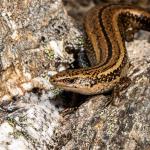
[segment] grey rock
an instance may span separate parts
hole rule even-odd
[[[57,70],[56,64],[71,64],[70,59],[64,60],[73,55],[67,54],[63,49],[60,55],[65,57],[56,58],[52,56],[54,55],[51,42],[61,47],[58,43],[63,43],[62,49],[68,46],[75,50],[82,49],[82,34],[75,22],[70,18],[60,0],[41,0],[24,1],[15,0],[11,1],[1,0],[0,11],[0,65],[0,98],[6,95],[15,96],[15,100],[8,101],[10,103],[5,103],[4,99],[1,99],[0,111],[0,149],[32,149],[30,150],[39,149],[86,149],[103,150],[107,149],[118,150],[122,149],[129,150],[146,150],[150,149],[150,106],[149,102],[150,98],[150,53],[149,49],[150,45],[147,41],[149,34],[145,32],[141,32],[134,42],[126,44],[131,65],[130,66],[128,75],[131,80],[131,84],[127,88],[120,92],[120,96],[117,100],[119,101],[118,106],[112,106],[110,95],[102,95],[92,96],[85,98],[85,102],[75,109],[65,110],[67,112],[60,113],[64,108],[64,98],[60,96],[54,99],[57,93],[50,85],[48,80],[49,76],[49,71]],[[40,90],[29,92],[29,89],[24,89],[24,94],[18,93],[15,95],[13,90],[21,87],[25,84],[33,84],[30,90],[36,87],[40,88]],[[76,95],[74,100],[78,101]]]

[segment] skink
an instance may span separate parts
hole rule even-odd
[[[150,13],[145,10],[144,9],[127,5],[108,4],[102,7],[101,6],[97,6],[90,10],[85,18],[84,25],[88,40],[87,45],[88,49],[87,50],[88,56],[91,63],[91,67],[79,69],[62,71],[50,78],[50,82],[58,87],[63,89],[69,91],[75,92],[87,95],[91,95],[105,92],[111,90],[118,85],[121,79],[127,75],[128,65],[128,58],[126,49],[125,45],[125,41],[131,40],[133,38],[133,34],[140,29],[150,31]]]

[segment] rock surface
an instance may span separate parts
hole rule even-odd
[[[104,149],[117,150],[123,149],[128,150],[139,150],[143,149],[146,150],[150,149],[150,102],[149,104],[150,96],[150,76],[149,72],[150,68],[150,53],[149,49],[150,45],[146,40],[136,40],[132,43],[128,44],[128,48],[129,56],[131,63],[129,74],[132,82],[128,88],[122,92],[120,98],[121,102],[120,106],[106,105],[109,101],[109,97],[101,95],[88,98],[86,102],[79,107],[76,112],[65,116],[62,126],[58,129],[58,133],[56,138],[58,141],[57,148],[60,149],[99,149],[106,150]]]
[[[71,22],[63,7],[61,0],[53,1],[45,0],[41,1],[37,0],[32,1],[28,1],[24,0],[20,2],[19,0],[7,1],[1,1],[0,10],[1,14],[0,15],[0,46],[1,50],[0,65],[1,78],[0,79],[1,83],[0,88],[0,102],[11,98],[12,97],[23,95],[26,91],[30,91],[34,88],[49,89],[51,88],[49,81],[47,80],[49,76],[49,71],[55,70],[52,61],[55,57],[59,58],[58,62],[72,61],[71,55],[67,55],[63,50],[63,45],[68,41],[74,41],[74,43],[77,43],[79,35],[79,33]]]
[[[131,80],[130,86],[121,92],[119,100],[121,101],[117,107],[110,104],[110,95],[100,95],[83,98],[84,102],[74,111],[67,109],[65,114],[60,113],[66,104],[65,99],[69,104],[70,99],[66,99],[60,96],[53,99],[58,92],[54,90],[48,81],[49,72],[58,69],[67,68],[69,63],[73,61],[72,55],[65,52],[63,48],[68,47],[76,50],[82,48],[82,34],[67,14],[60,0],[41,0],[24,1],[14,0],[10,2],[1,0],[0,11],[0,25],[1,75],[0,96],[8,95],[15,96],[11,103],[4,103],[1,100],[0,111],[0,149],[19,150],[40,149],[44,150],[51,149],[98,149],[102,150],[108,149],[117,150],[122,149],[129,150],[146,150],[150,149],[150,87],[150,44],[148,41],[149,34],[146,32],[141,32],[133,42],[127,43],[127,48],[131,64],[128,75]],[[24,93],[14,91],[11,89],[19,89],[26,82],[27,89],[23,89]],[[38,87],[42,90],[35,89],[31,92],[26,92],[32,89]],[[74,96],[74,101],[79,101],[78,97]],[[30,85],[28,89],[27,82]]]

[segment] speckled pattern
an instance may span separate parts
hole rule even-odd
[[[12,98],[12,97],[24,95],[25,91],[30,91],[34,88],[45,88],[46,90],[51,88],[49,81],[47,80],[49,77],[49,71],[57,70],[55,68],[54,57],[57,57],[59,59],[58,64],[59,62],[70,63],[69,60],[73,60],[72,55],[65,53],[64,48],[67,45],[64,43],[72,43],[68,41],[73,41],[77,44],[74,47],[78,48],[77,43],[78,39],[80,35],[79,31],[75,29],[73,24],[69,23],[70,19],[63,8],[60,0],[56,1],[42,0],[44,1],[36,0],[32,1],[28,1],[24,0],[20,2],[19,0],[8,1],[2,0],[0,7],[0,74],[0,79],[1,83],[0,88],[0,102],[8,100]],[[59,56],[62,52],[58,52],[57,56],[54,54],[59,51],[58,48],[62,50],[64,54]],[[72,27],[72,30],[69,29]]]
[[[146,150],[150,149],[150,139],[149,112],[150,106],[149,102],[150,98],[150,78],[149,74],[150,66],[150,49],[149,51],[150,43],[146,40],[141,37],[142,40],[136,40],[132,42],[126,44],[131,64],[129,71],[129,76],[132,82],[128,88],[120,93],[120,99],[119,97],[120,104],[117,106],[110,105],[112,104],[107,105],[110,101],[109,97],[101,95],[97,96],[92,96],[73,113],[70,114],[68,109],[68,114],[64,118],[61,128],[57,129],[56,135],[54,135],[57,145],[52,148],[63,149],[61,148],[68,149],[99,149],[104,150],[108,149],[112,150],[116,149],[117,150],[121,149],[128,150]],[[145,31],[142,35],[146,35]]]
[[[136,41],[128,43],[127,49],[131,63],[129,73],[132,83],[126,90],[122,91],[120,99],[122,104],[119,106],[115,106],[109,105],[109,96],[100,95],[93,97],[86,98],[86,102],[81,105],[73,111],[62,117],[59,113],[62,109],[59,103],[62,103],[63,97],[60,97],[52,101],[52,100],[56,94],[52,92],[43,90],[28,92],[22,97],[17,97],[12,101],[0,107],[0,149],[17,150],[31,150],[40,149],[44,150],[55,149],[92,149],[96,150],[99,149],[103,150],[108,149],[141,150],[148,150],[150,143],[149,113],[150,107],[149,103],[150,95],[150,87],[149,89],[150,81],[150,45],[147,41],[148,37],[146,37],[147,33],[143,32],[135,36]],[[66,13],[60,0],[41,0],[24,1],[16,0],[6,1],[1,0],[1,1],[0,10],[8,8],[4,10],[9,13],[9,8],[17,14],[20,12],[20,15],[15,16],[20,20],[26,20],[24,16],[28,12],[32,14],[31,20],[27,21],[31,26],[30,27],[35,33],[39,33],[37,37],[42,37],[40,33],[44,33],[44,35],[41,39],[45,41],[40,43],[41,47],[48,44],[46,48],[46,54],[48,53],[48,57],[53,59],[55,53],[49,53],[50,46],[53,39],[55,44],[51,47],[57,47],[61,42],[61,37],[56,34],[56,30],[52,27],[51,23],[60,22],[59,18],[61,13],[63,14],[62,23],[64,19],[63,25],[68,25],[69,32],[68,36],[64,36],[64,40],[73,42],[68,44],[73,48],[78,49],[82,42],[82,38],[79,39],[80,32],[78,32],[79,27],[75,28],[74,23]],[[36,17],[39,23],[43,13],[52,16],[54,22],[50,22],[51,29],[46,31],[46,26],[42,31],[38,29],[38,27],[42,25],[36,23]],[[40,53],[39,48],[35,49],[31,48],[33,53],[30,53],[30,49],[26,50],[26,54],[31,55],[30,60],[34,62],[32,58],[37,58],[34,54],[36,50]],[[3,41],[0,36],[0,49],[3,49],[7,45],[13,47],[8,41],[6,45],[3,45],[7,38]],[[29,1],[32,5],[31,9],[23,9]],[[36,62],[39,62],[42,52],[37,55],[38,58]],[[72,103],[71,99],[65,99],[65,103]],[[13,32],[12,27],[8,29],[12,31],[8,34],[9,38]],[[0,14],[0,23],[4,19]],[[60,30],[60,35],[64,35],[63,30]],[[6,21],[5,30],[8,30],[7,23]],[[17,9],[12,9],[15,5]],[[40,13],[39,8],[43,8]],[[33,29],[37,27],[37,32]],[[75,101],[80,100],[75,97]],[[0,32],[2,35],[6,32]],[[39,16],[34,14],[42,14]],[[56,65],[52,65],[52,69]],[[46,80],[42,81],[46,84]],[[10,16],[7,17],[12,20]],[[15,23],[18,24],[19,20]],[[30,62],[27,66],[28,69]],[[21,9],[17,7],[19,5]],[[50,44],[48,39],[50,39]]]
[[[127,53],[125,45],[125,39],[129,39],[130,34],[133,39],[135,33],[139,30],[143,30],[150,31],[150,13],[141,8],[131,6],[131,5],[108,4],[108,5],[94,7],[89,11],[85,17],[84,27],[89,40],[93,47],[93,50],[91,50],[91,53],[95,53],[95,57],[91,58],[92,62],[92,66],[80,69],[70,70],[61,72],[53,76],[50,80],[53,85],[63,89],[67,91],[88,95],[101,94],[107,91],[111,90],[117,86],[122,78],[126,76],[128,68],[128,62]],[[89,84],[84,84],[82,83],[89,81]]]

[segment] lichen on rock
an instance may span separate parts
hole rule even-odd
[[[11,99],[12,97],[24,95],[25,92],[30,91],[34,88],[46,89],[50,89],[48,78],[51,70],[55,69],[54,64],[54,57],[49,57],[60,53],[56,56],[62,61],[60,62],[72,63],[73,59],[73,56],[68,54],[64,51],[66,45],[63,45],[68,41],[73,41],[80,36],[80,32],[70,23],[70,19],[67,14],[63,7],[61,0],[55,1],[51,1],[47,0],[41,1],[37,0],[31,1],[22,0],[24,1],[15,0],[10,2],[2,0],[0,8],[1,13],[0,18],[0,38],[1,36],[0,45],[1,50],[0,53],[0,65],[1,75],[0,96],[1,102],[7,100]],[[54,48],[54,43],[63,43],[58,45],[58,46]],[[28,86],[24,88],[25,83],[30,84],[29,89]],[[47,82],[49,84],[42,85]],[[44,79],[46,81],[41,83]],[[71,35],[74,34],[74,36]]]

